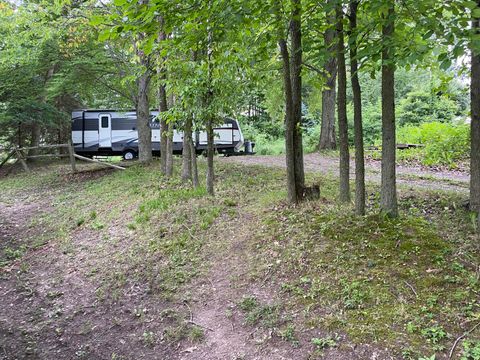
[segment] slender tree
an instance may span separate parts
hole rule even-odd
[[[183,132],[183,136],[182,159],[182,180],[186,182],[192,180],[192,156],[191,152],[192,134],[192,118],[189,116],[187,116],[184,123]]]
[[[198,169],[197,164],[197,156],[196,152],[195,141],[192,136],[190,143],[191,166],[192,170],[192,179],[193,187],[198,189],[199,185]]]
[[[173,164],[174,166],[173,157],[173,142],[174,122],[170,120],[167,124],[167,134],[166,159],[166,170],[165,175],[168,179],[173,176]],[[167,103],[169,108],[175,108],[175,96],[170,92]]]
[[[350,202],[350,185],[349,181],[350,167],[350,162],[348,138],[347,104],[347,79],[345,58],[344,27],[343,23],[344,17],[343,10],[340,3],[336,5],[337,28],[337,52],[338,74],[338,96],[337,100],[339,141],[340,155],[340,163],[339,167],[340,175],[340,194],[339,198],[341,202]]]
[[[351,0],[349,6],[350,11],[349,20],[350,27],[349,30],[351,81],[353,96],[354,124],[355,165],[355,211],[357,215],[365,215],[365,174],[364,151],[363,131],[362,108],[361,89],[358,72],[359,72],[357,56],[357,13],[360,0]]]
[[[166,57],[159,55],[159,65],[157,70],[157,74],[159,82],[158,89],[158,99],[160,118],[160,145],[161,167],[161,171],[163,175],[167,175],[167,152],[168,130],[167,121],[165,116],[163,116],[168,110],[167,99],[166,82],[167,78],[166,73]],[[167,38],[165,30],[165,23],[164,18],[160,15],[159,20],[160,33],[159,31],[158,41],[161,49]]]
[[[472,21],[473,36],[471,42],[471,82],[470,86],[471,106],[471,142],[470,165],[470,206],[473,211],[480,212],[480,45],[477,39],[480,34],[480,18],[477,11],[472,11],[473,16]],[[480,231],[480,215],[477,214],[477,231]],[[480,9],[480,0],[477,0],[477,10]]]
[[[206,131],[207,133],[207,178],[206,176],[207,190],[208,194],[214,196],[214,133],[213,129],[214,119],[214,114],[210,111],[207,111]],[[206,108],[210,110],[211,104],[213,100],[213,87],[212,89],[213,65],[212,59],[213,53],[213,30],[210,25],[207,31],[207,91],[205,97]]]
[[[395,100],[394,85],[395,63],[394,38],[395,4],[395,0],[389,0],[387,13],[383,16],[382,33],[382,150],[381,173],[381,202],[380,204],[382,212],[391,217],[397,217],[398,213],[396,183],[396,146],[395,123]]]
[[[328,0],[326,3],[326,18],[329,26],[324,33],[324,46],[328,53],[328,57],[324,66],[324,72],[326,80],[325,88],[322,92],[322,110],[321,129],[319,145],[319,150],[332,149],[336,149],[335,118],[336,90],[337,64],[336,51],[336,34],[335,25],[336,21],[335,8],[335,4],[336,0]]]
[[[301,0],[292,0],[292,11],[289,24],[291,38],[292,54],[291,60],[287,42],[288,33],[284,33],[279,26],[278,44],[283,65],[283,79],[285,103],[285,134],[286,152],[288,201],[293,204],[299,202],[303,198],[304,186],[304,179],[303,156],[301,131],[300,127],[301,123],[301,64],[302,60],[301,41]]]
[[[292,18],[290,27],[291,29],[291,45],[292,51],[291,68],[292,104],[292,114],[294,126],[294,135],[295,171],[296,193],[297,199],[303,199],[304,195],[305,181],[303,155],[302,132],[301,128],[302,114],[302,34],[301,25],[302,7],[301,0],[292,0]]]

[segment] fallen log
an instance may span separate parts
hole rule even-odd
[[[125,170],[125,168],[117,165],[112,164],[105,162],[100,161],[93,159],[88,158],[77,154],[72,155],[76,158],[89,162],[91,162],[104,165],[107,166],[117,169],[121,170]]]

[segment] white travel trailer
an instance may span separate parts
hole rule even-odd
[[[86,156],[104,156],[121,155],[128,160],[135,158],[138,153],[138,143],[137,120],[135,111],[124,112],[113,110],[77,110],[72,113],[72,141],[76,153]],[[214,142],[216,151],[221,154],[230,155],[236,155],[252,153],[251,144],[247,142],[245,147],[247,151],[243,151],[244,138],[237,120],[227,118],[222,125],[214,128],[215,137]],[[160,124],[158,118],[158,111],[152,111],[150,126],[152,130],[152,152],[156,155],[160,155]],[[193,134],[196,152],[201,153],[207,149],[207,136],[205,131],[198,131]],[[174,130],[173,137],[173,152],[178,154],[182,152],[183,144],[183,132]]]

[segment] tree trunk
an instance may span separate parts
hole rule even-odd
[[[207,193],[213,196],[214,194],[214,141],[213,122],[210,117],[207,122],[207,181],[206,179],[207,185]]]
[[[478,44],[472,44],[471,47],[472,56],[471,61],[471,115],[471,142],[470,165],[470,209],[479,213],[480,213],[480,54]],[[480,18],[472,18],[472,27],[476,36],[480,32]],[[477,232],[480,232],[480,214],[477,217]],[[480,7],[480,0],[477,0],[478,7]],[[474,38],[471,43],[477,40]]]
[[[349,174],[350,170],[349,157],[348,130],[347,111],[347,102],[346,98],[347,94],[347,80],[345,58],[344,31],[343,26],[343,11],[340,5],[337,5],[336,9],[337,19],[337,29],[338,47],[337,51],[338,73],[338,107],[337,105],[338,115],[339,145],[340,151],[340,187],[339,185],[340,194],[339,198],[341,202],[350,202],[350,193]]]
[[[192,131],[192,118],[188,115],[185,121],[184,130],[182,152],[182,180],[185,182],[192,181],[192,158],[191,153]]]
[[[166,170],[165,175],[169,178],[173,176],[173,164],[174,166],[173,157],[173,145],[174,123],[170,121],[167,125],[167,130],[166,153],[165,159],[166,165]],[[172,92],[168,98],[167,107],[170,109],[174,107],[175,102],[175,98]]]
[[[362,216],[365,215],[365,175],[364,152],[363,130],[362,109],[361,90],[358,73],[357,46],[357,37],[356,33],[357,29],[357,11],[359,3],[359,0],[352,0],[350,3],[350,54],[351,79],[353,96],[354,118],[354,134],[355,156],[355,213]]]
[[[149,163],[152,159],[152,146],[151,139],[150,116],[149,101],[148,97],[149,85],[151,77],[150,71],[146,70],[137,81],[138,92],[136,105],[137,123],[138,137],[139,159],[141,163]]]
[[[335,149],[336,147],[335,125],[336,83],[337,64],[335,55],[336,45],[335,38],[336,32],[333,27],[329,27],[324,34],[324,42],[330,57],[324,65],[324,70],[326,78],[326,89],[323,90],[322,95],[322,112],[321,129],[319,147],[320,150],[331,149]],[[335,23],[335,15],[333,11],[328,10],[327,15],[327,21],[330,25]],[[328,0],[328,7],[333,9],[333,0]]]
[[[168,135],[167,139],[166,156],[167,154],[166,161],[166,173],[165,175],[169,178],[173,176],[173,164],[174,166],[173,157],[173,124],[169,124],[168,127]]]
[[[290,63],[290,56],[286,40],[282,33],[279,34],[278,43],[283,64],[283,77],[285,100],[285,134],[286,154],[288,203],[295,204],[302,200],[304,193],[304,176],[303,153],[301,126],[301,73],[302,59],[301,36],[301,0],[292,0],[292,12],[290,24],[292,53],[292,60]]]
[[[289,54],[285,38],[278,41],[283,62],[283,78],[285,98],[285,137],[286,155],[287,177],[287,195],[289,204],[294,204],[298,201],[296,185],[295,160],[295,143],[294,139],[295,133],[295,125],[292,114],[292,91],[290,71],[290,63]]]
[[[382,120],[382,142],[381,181],[381,201],[380,205],[382,212],[391,217],[398,217],[398,212],[396,186],[396,145],[395,122],[394,74],[395,70],[394,61],[394,50],[393,46],[394,22],[395,11],[394,6],[394,0],[389,0],[389,4],[388,12],[382,26]]]
[[[33,147],[37,147],[40,145],[41,137],[41,129],[40,125],[36,122],[35,121],[32,125],[31,130],[31,139],[30,146]],[[37,155],[39,154],[39,150],[37,149],[30,149],[28,155],[33,156]]]
[[[192,138],[189,145],[190,145],[191,162],[192,172],[192,180],[194,188],[198,188],[199,186],[198,170],[197,163],[197,157],[195,144],[196,142],[197,141],[193,139],[196,137],[195,133],[192,133]]]
[[[302,62],[302,57],[301,8],[301,0],[292,0],[292,8],[293,8],[291,24],[291,46],[292,50],[291,73],[292,99],[292,121],[294,125],[294,147],[295,169],[296,196],[297,200],[301,200],[304,194],[305,182],[303,155],[302,132],[301,128],[302,116],[302,80],[301,76]]]
[[[168,109],[165,86],[161,84],[158,90],[159,102],[160,124],[160,148],[161,164],[160,162],[161,169],[161,173],[166,176],[167,170],[167,153],[168,131],[168,125],[166,120],[163,115]]]
[[[210,108],[214,95],[212,87],[213,67],[212,59],[213,53],[213,31],[210,27],[208,30],[208,45],[207,50],[208,72],[208,87],[206,95],[206,99],[205,103],[209,112],[206,126],[207,136],[207,174],[206,178],[207,190],[208,194],[212,196],[214,195],[214,146],[213,115]]]
[[[23,127],[21,122],[19,122],[18,125],[16,134],[17,146],[20,148],[24,147],[24,136]]]
[[[161,117],[160,120],[160,154],[161,173],[166,176],[167,172],[167,153],[168,131],[168,127],[165,119],[163,118],[162,113],[168,111],[167,96],[165,84],[166,80],[165,58],[160,56],[160,65],[157,70],[159,81],[158,94],[159,112]],[[163,17],[159,17],[159,22],[160,30],[158,39],[160,44],[165,41],[167,37],[165,32],[163,28],[164,26],[164,21]]]

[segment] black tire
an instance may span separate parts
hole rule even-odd
[[[130,150],[125,150],[122,155],[124,160],[129,161],[135,159],[137,157],[137,153],[133,150],[132,150],[128,149]]]

